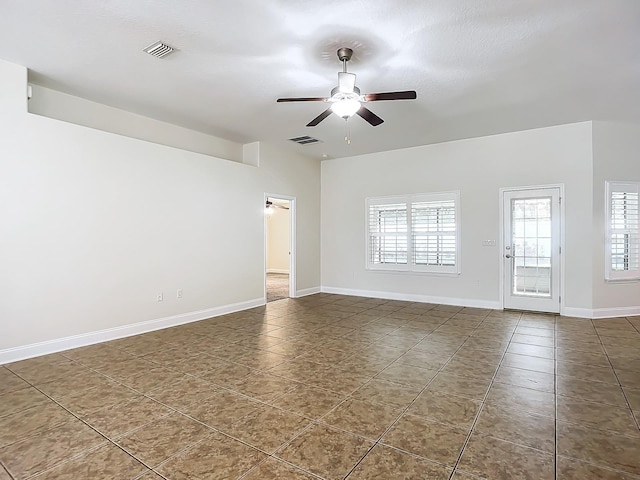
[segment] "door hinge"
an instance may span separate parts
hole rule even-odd
[[[559,296],[559,303],[561,303],[561,296]]]
[[[562,254],[562,248],[560,245],[559,250],[559,254]]]
[[[562,197],[559,197],[559,204],[563,203],[562,202]]]

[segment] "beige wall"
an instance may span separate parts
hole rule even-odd
[[[259,168],[122,136],[26,113],[26,68],[0,61],[0,260],[0,330],[0,353],[30,344],[106,330],[111,332],[131,325],[163,319],[181,321],[215,312],[217,308],[259,303],[264,300],[264,192],[278,192],[296,197],[299,217],[298,228],[297,290],[317,289],[320,284],[320,166],[318,161],[261,143]],[[155,301],[158,292],[164,292],[164,302]],[[183,289],[183,299],[176,298],[176,289]]]

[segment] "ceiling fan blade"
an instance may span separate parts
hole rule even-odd
[[[398,92],[391,92],[368,94],[363,95],[364,100],[370,102],[370,101],[391,100],[416,99],[417,95],[415,91],[400,91]]]
[[[362,106],[356,113],[373,126],[378,126],[385,121],[379,117],[367,108]]]
[[[344,72],[338,72],[338,82],[339,92],[344,93],[353,93],[354,91],[356,76],[355,74]]]
[[[332,114],[332,112],[331,107],[330,107],[319,115],[306,125],[308,127],[312,127],[316,126],[322,121],[330,115]]]
[[[277,102],[296,102],[315,101],[328,101],[329,99],[325,97],[301,97],[299,98],[281,98],[277,99]]]

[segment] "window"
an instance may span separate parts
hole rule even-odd
[[[367,200],[368,227],[367,232],[367,268],[374,270],[389,270],[456,274],[460,272],[458,218],[459,191],[449,193],[425,194],[397,197],[371,198]]]
[[[606,211],[607,233],[606,250],[605,254],[606,260],[605,279],[610,280],[621,280],[640,279],[640,232],[639,209],[639,199],[640,183],[606,182]]]

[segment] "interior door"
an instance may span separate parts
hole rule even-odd
[[[560,245],[561,223],[560,190],[557,186],[552,188],[512,190],[503,191],[503,251],[502,260],[504,264],[504,308],[559,313],[560,309]]]

